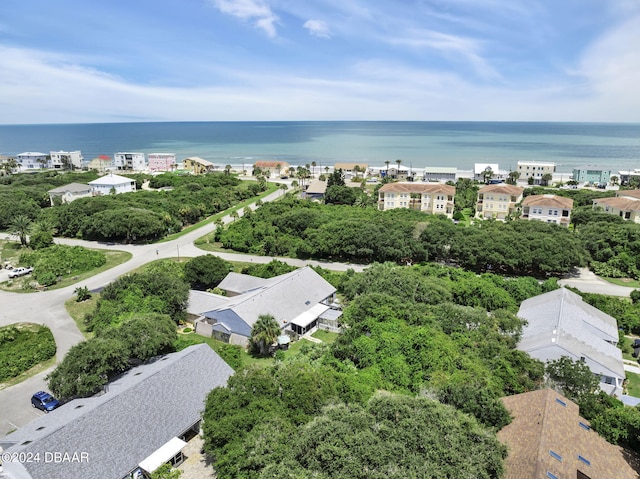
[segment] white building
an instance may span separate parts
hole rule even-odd
[[[534,184],[540,184],[542,181],[542,177],[547,174],[553,175],[556,170],[556,164],[552,162],[519,161],[517,162],[517,171],[521,174],[519,179],[528,181],[529,178],[534,178]]]
[[[16,161],[20,169],[42,169],[46,168],[49,162],[48,155],[38,152],[25,152],[16,156]]]
[[[542,195],[532,195],[525,198],[522,202],[522,219],[544,221],[542,222],[559,224],[565,226],[569,226],[571,211],[574,203],[573,199],[563,197],[551,194],[544,194]]]
[[[82,169],[84,165],[84,159],[81,153],[78,149],[77,151],[50,151],[50,162],[49,167],[56,169],[65,169],[65,163],[72,165],[76,169]]]
[[[136,191],[136,184],[135,180],[121,176],[112,174],[109,174],[88,183],[93,189],[93,195],[95,196],[113,194],[127,193]]]
[[[114,165],[116,169],[121,170],[133,170],[138,171],[146,169],[146,161],[144,153],[134,152],[135,153],[127,152],[119,152],[114,154]]]
[[[175,165],[177,165],[175,153],[151,153],[147,155],[148,161],[148,167],[151,172],[160,171],[172,171]]]

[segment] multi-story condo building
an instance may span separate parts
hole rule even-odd
[[[640,190],[621,190],[616,193],[616,197],[602,198],[593,200],[593,209],[600,209],[606,213],[619,216],[626,220],[636,223],[640,223]]]
[[[455,187],[442,184],[430,184],[407,182],[400,182],[398,183],[388,183],[380,188],[379,193],[378,206],[379,210],[386,210],[398,208],[406,208],[418,210],[431,214],[443,214],[450,218],[453,216],[454,205]]]
[[[146,161],[144,153],[134,152],[135,153],[127,152],[119,152],[114,154],[114,167],[118,170],[136,170],[138,171],[146,169]]]
[[[25,153],[18,154],[15,158],[19,168],[22,169],[40,169],[47,168],[49,161],[48,155],[38,152],[23,152]]]
[[[479,189],[476,207],[476,217],[487,219],[493,218],[501,220],[505,220],[507,216],[516,211],[516,205],[522,201],[524,188],[516,186],[503,184],[490,184]]]
[[[552,162],[519,161],[517,163],[517,172],[520,173],[520,179],[528,180],[529,178],[533,178],[534,184],[540,184],[542,181],[542,177],[548,174],[553,175],[556,170],[556,164]]]
[[[56,169],[82,169],[84,165],[84,159],[80,150],[74,151],[50,151],[50,167]]]
[[[521,219],[534,220],[550,223],[554,223],[566,226],[570,225],[570,217],[573,204],[572,199],[550,194],[545,194],[541,195],[532,195],[525,198],[522,202],[522,212]]]
[[[148,163],[148,167],[151,172],[160,171],[172,171],[177,163],[176,162],[176,157],[175,153],[151,153],[147,155]]]
[[[113,158],[109,156],[105,155],[99,155],[91,160],[88,165],[88,170],[95,170],[99,172],[99,173],[103,173],[109,170],[113,167]]]
[[[587,165],[582,167],[574,168],[572,175],[573,180],[579,183],[598,184],[607,184],[609,183],[612,171],[610,168]]]

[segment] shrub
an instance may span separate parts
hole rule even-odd
[[[48,360],[56,354],[56,346],[52,333],[46,326],[32,325],[26,326],[11,326],[0,328],[0,382],[17,376],[39,363]]]

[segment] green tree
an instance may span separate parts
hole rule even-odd
[[[355,202],[358,196],[355,190],[355,188],[351,188],[346,186],[333,185],[327,187],[325,194],[324,200],[326,204],[347,205],[353,205]]]
[[[541,178],[541,182],[543,186],[548,186],[550,181],[552,181],[553,177],[552,174],[548,173],[545,173]]]
[[[225,175],[229,176],[232,168],[232,166],[227,164],[224,169]]]
[[[260,356],[265,356],[269,354],[269,349],[275,342],[280,332],[280,327],[273,315],[261,315],[253,326],[250,339],[250,347],[253,353]]]
[[[120,340],[127,349],[128,358],[142,361],[146,361],[158,355],[169,353],[175,350],[174,345],[177,339],[176,326],[168,315],[153,313],[136,315],[124,322],[116,330],[106,329],[99,331],[99,337],[114,337]]]
[[[22,247],[28,246],[28,235],[31,227],[32,221],[27,215],[20,214],[13,217],[8,227],[10,235],[18,237]]]
[[[520,172],[516,171],[512,171],[508,174],[508,178],[506,182],[511,185],[516,185],[519,178],[520,178],[521,174]]]
[[[82,287],[79,287],[75,288],[74,292],[77,296],[76,298],[76,302],[82,302],[87,300],[91,298],[92,296],[89,290],[86,286]]]
[[[56,231],[53,221],[48,218],[44,218],[32,224],[30,230],[30,246],[34,249],[41,249],[46,248],[54,244],[53,237]]]
[[[483,182],[487,185],[492,178],[493,178],[494,174],[493,169],[489,166],[488,166],[483,170],[482,174]]]
[[[193,289],[205,290],[215,288],[233,268],[231,264],[214,255],[209,254],[195,257],[188,261],[184,266],[184,276],[186,281],[190,284]]]
[[[156,471],[151,474],[151,479],[179,479],[182,473],[182,471],[178,469],[174,468],[169,464],[164,464],[159,467]]]
[[[546,372],[552,384],[561,389],[564,395],[570,399],[579,402],[584,396],[594,393],[598,386],[599,380],[591,371],[584,361],[575,361],[566,356],[562,356],[560,359],[549,362],[546,367]]]

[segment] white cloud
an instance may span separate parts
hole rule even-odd
[[[324,21],[311,19],[305,22],[303,26],[308,30],[311,35],[317,36],[323,38],[330,38],[330,31],[328,26]]]
[[[213,5],[223,13],[228,14],[246,21],[253,21],[256,27],[262,30],[271,38],[275,38],[277,35],[275,24],[277,23],[278,19],[269,6],[261,0],[212,0]]]

